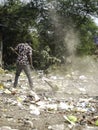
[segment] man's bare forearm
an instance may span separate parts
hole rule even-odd
[[[18,57],[19,55],[15,49],[11,47],[9,48],[16,54],[17,54]]]
[[[32,58],[32,56],[29,56],[29,60],[31,67],[33,65]]]

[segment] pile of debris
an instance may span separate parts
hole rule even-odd
[[[98,128],[98,102],[97,98],[89,97],[85,96],[77,99],[75,98],[69,97],[68,99],[62,98],[62,97],[58,99],[57,97],[53,96],[46,96],[46,94],[42,93],[44,92],[36,94],[35,92],[30,90],[26,85],[16,89],[12,88],[12,80],[10,79],[14,76],[12,74],[4,74],[9,77],[6,81],[2,81],[0,84],[0,130],[21,130],[20,126],[21,127],[25,130],[25,129],[34,130],[39,130],[37,124],[44,119],[43,123],[39,125],[44,125],[44,129],[47,130],[65,130],[66,127],[66,130],[97,130]],[[48,82],[49,86],[51,86],[50,82],[45,78],[41,78],[41,80]],[[55,120],[59,120],[53,123],[52,120],[53,117],[55,117]],[[14,125],[14,126],[10,124],[11,123],[15,124]]]

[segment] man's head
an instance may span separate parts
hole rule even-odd
[[[28,43],[28,45],[32,46],[32,41],[30,40],[26,40],[26,43]]]

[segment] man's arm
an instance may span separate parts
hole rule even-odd
[[[15,49],[11,47],[10,48],[18,57],[19,55]]]
[[[32,55],[29,55],[29,60],[31,67],[33,64],[32,59]]]
[[[34,69],[33,65],[32,56],[33,55],[29,55],[29,62],[32,69]]]

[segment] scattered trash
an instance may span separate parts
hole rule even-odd
[[[0,67],[0,74],[6,73],[5,72],[5,70]]]
[[[34,97],[36,102],[40,100],[40,98],[34,91],[30,91],[30,95]]]
[[[86,94],[86,92],[85,88],[78,88],[81,92],[85,92]]]
[[[0,90],[3,90],[4,88],[4,86],[1,82],[0,84]]]
[[[72,115],[69,115],[68,118],[71,122],[76,123],[77,121],[77,117]]]
[[[4,89],[4,87],[2,83],[0,83],[0,94],[2,94]]]
[[[64,124],[58,124],[54,125],[48,126],[48,130],[65,130]]]
[[[86,126],[86,127],[81,130],[98,130],[98,127]]]
[[[10,93],[12,92],[7,89],[5,89],[4,92],[6,94],[12,94]]]
[[[2,126],[0,129],[1,130],[19,130],[17,129],[12,129],[11,127],[7,126]]]
[[[39,116],[37,115],[41,115],[40,114],[39,108],[34,105],[30,105],[30,114],[33,114]]]
[[[75,125],[75,122],[72,121],[72,118],[71,120],[65,115],[63,116],[65,120],[69,122],[70,124]]]
[[[64,110],[62,109],[69,110],[69,111],[74,108],[74,106],[72,105],[66,104],[68,103],[60,102],[59,106],[58,104],[58,109]]]
[[[97,115],[98,107],[97,102],[98,104],[98,100],[86,95],[86,84],[87,77],[84,75],[79,75],[79,73],[66,74],[63,78],[59,76],[51,76],[47,78],[40,71],[41,75],[41,78],[35,77],[34,82],[35,87],[34,89],[36,90],[37,85],[39,87],[39,91],[32,91],[28,86],[27,81],[24,74],[20,74],[21,78],[18,85],[22,87],[13,88],[12,85],[12,81],[13,75],[11,74],[6,74],[4,75],[8,78],[6,80],[2,80],[0,84],[0,123],[2,123],[2,118],[10,124],[10,122],[13,122],[14,124],[18,122],[19,123],[17,128],[25,126],[28,129],[32,129],[39,130],[33,125],[37,124],[35,122],[39,123],[41,120],[44,121],[50,121],[48,125],[47,126],[48,130],[65,130],[73,129],[73,130],[79,127],[83,129],[80,130],[96,130],[98,129],[98,119]],[[78,98],[73,98],[72,96],[74,89],[76,89],[80,92],[82,92],[78,96]],[[0,124],[1,125],[0,130],[19,130],[17,129],[13,129],[9,126],[3,126]],[[60,116],[61,120],[59,118],[58,120],[63,122],[56,122],[50,123],[54,117],[56,121],[56,116]],[[18,113],[21,118],[21,121],[15,118]],[[66,86],[71,91],[65,91]],[[61,90],[64,90],[64,92],[61,93]],[[84,129],[83,126],[85,126],[86,124],[86,128]],[[47,90],[47,86],[48,84],[49,88]],[[65,94],[65,97],[63,97],[63,94]],[[67,95],[71,97],[67,98]],[[22,116],[22,113],[24,113],[24,116]],[[62,87],[63,85],[63,88],[59,88]],[[46,88],[46,90],[43,89]]]
[[[95,122],[95,125],[98,126],[98,118]]]
[[[80,78],[78,79],[82,80],[86,80],[88,78],[86,76],[82,75],[78,77]]]
[[[57,104],[47,104],[46,107],[47,111],[57,111]]]
[[[13,76],[14,75],[8,73],[4,75],[7,75],[5,76],[12,78]]]

